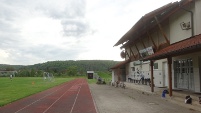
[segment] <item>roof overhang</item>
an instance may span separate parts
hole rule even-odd
[[[144,34],[146,34],[146,32],[152,29],[156,26],[157,26],[157,22],[155,21],[155,17],[157,17],[159,21],[159,22],[163,22],[165,20],[171,15],[182,7],[192,2],[194,0],[182,0],[179,2],[177,1],[173,3],[170,3],[159,8],[151,12],[144,15],[129,31],[125,34],[122,37],[114,46],[117,46],[121,44],[124,45],[120,48],[123,48],[128,45],[132,43],[138,39]]]
[[[144,61],[149,60],[157,60],[165,58],[177,56],[190,53],[201,51],[201,34],[194,36],[178,42],[170,45],[170,46],[167,47],[157,52],[152,55],[148,56],[143,59]]]
[[[126,60],[121,62],[110,68],[110,69],[114,69],[126,67],[124,66],[132,60],[128,59]]]

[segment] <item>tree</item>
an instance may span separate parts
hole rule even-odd
[[[75,76],[77,73],[77,66],[70,66],[69,68],[68,66],[67,72],[69,76]]]
[[[8,71],[14,71],[15,69],[11,66],[8,67],[7,66],[5,70]]]
[[[36,75],[36,71],[33,69],[31,69],[30,76],[33,77]]]

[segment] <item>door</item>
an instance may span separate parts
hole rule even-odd
[[[194,90],[194,86],[193,71],[193,63],[192,59],[184,59],[180,60],[174,61],[174,73],[175,71],[174,75],[175,77],[174,76],[175,80],[175,87],[178,88],[192,90]]]
[[[194,80],[193,67],[193,63],[192,59],[187,59],[187,63],[188,67],[187,66],[187,71],[189,78],[189,88],[190,90],[194,90]]]
[[[183,87],[180,87],[184,89],[189,89],[188,85],[189,87],[189,81],[188,83],[189,79],[189,73],[187,72],[188,66],[187,65],[187,61],[185,60],[181,60],[181,69],[182,69],[181,73],[182,71],[181,75],[182,79],[182,83]]]

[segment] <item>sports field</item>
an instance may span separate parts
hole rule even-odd
[[[42,91],[58,85],[71,80],[75,78],[54,78],[54,80],[50,81],[49,80],[45,80],[41,77],[13,77],[12,80],[8,77],[0,77],[0,106],[4,106],[4,105],[9,103],[20,99],[31,95]]]
[[[96,108],[86,79],[82,78],[79,78],[66,82],[62,84],[38,93],[32,95],[14,102],[13,102],[2,107],[0,107],[0,112],[3,113],[97,113],[97,109]]]

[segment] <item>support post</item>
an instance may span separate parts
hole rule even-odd
[[[168,62],[168,77],[169,85],[168,83],[169,87],[169,95],[171,98],[172,94],[172,57],[169,57],[167,58]]]
[[[151,71],[151,85],[150,83],[151,87],[151,92],[154,92],[154,82],[153,78],[154,80],[153,73],[153,60],[150,61]]]

